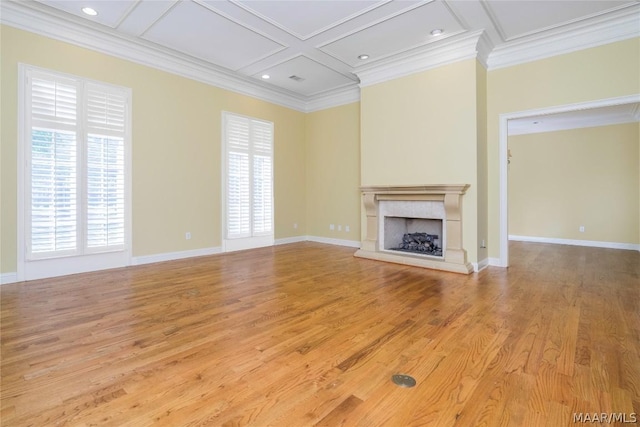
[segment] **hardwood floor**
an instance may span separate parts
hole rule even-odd
[[[311,243],[297,244],[1,286],[1,426],[205,426],[249,425],[263,426],[575,426],[573,413],[611,413],[624,415],[616,423],[596,422],[588,425],[622,425],[640,413],[640,252],[512,242],[510,269],[491,268],[468,276],[353,258],[354,249]],[[414,388],[400,388],[390,381],[394,373],[411,374],[418,382]]]

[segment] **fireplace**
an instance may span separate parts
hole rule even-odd
[[[360,249],[355,255],[360,257],[469,274],[473,269],[466,259],[466,252],[462,246],[461,199],[469,185],[425,185],[421,186],[383,187],[362,187],[363,199],[367,220],[365,229],[366,233]]]
[[[398,251],[410,253],[417,255],[443,257],[442,244],[442,220],[433,219],[413,218],[384,216],[384,240],[381,244],[384,250]]]

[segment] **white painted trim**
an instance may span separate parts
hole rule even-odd
[[[127,251],[122,251],[79,255],[79,256],[42,259],[37,261],[37,265],[32,262],[27,262],[24,267],[24,277],[20,278],[20,281],[28,281],[54,277],[112,269],[126,267],[130,264],[130,259],[127,255]]]
[[[279,90],[248,77],[242,76],[187,55],[160,48],[153,44],[118,32],[110,28],[84,23],[81,18],[54,10],[43,12],[43,7],[34,2],[1,1],[0,22],[3,24],[123,59],[181,76],[207,84],[300,111],[306,112],[306,99],[293,93]]]
[[[350,88],[340,88],[309,97],[291,92],[211,64],[188,55],[161,48],[154,44],[117,31],[111,28],[92,25],[81,18],[55,10],[50,10],[36,2],[2,1],[0,5],[0,23],[143,65],[302,112],[310,112],[358,101],[360,97]],[[421,47],[372,63],[355,72],[361,78],[363,87],[470,58],[477,58],[489,70],[510,66],[640,36],[640,27],[638,23],[638,9],[640,5],[633,4],[613,12],[539,34],[534,34],[505,43],[494,48],[488,37],[481,35],[483,30],[459,33],[440,43]]]
[[[222,252],[232,252],[251,249],[257,249],[257,248],[273,246],[274,244],[274,238],[272,234],[267,236],[257,236],[244,238],[230,239],[223,239],[222,244]]]
[[[488,57],[487,65],[489,70],[502,68],[595,47],[640,36],[639,13],[640,5],[634,4],[613,12],[595,17],[556,29],[516,39],[500,45],[495,48]]]
[[[580,246],[604,248],[619,249],[640,251],[640,244],[609,242],[597,241],[581,240],[554,238],[530,236],[509,235],[509,240],[527,242],[547,243],[554,244]]]
[[[21,281],[45,278],[127,266],[131,264],[132,232],[132,119],[132,89],[71,74],[26,64],[18,63],[18,139],[17,186],[18,190],[17,223],[17,279]],[[86,212],[86,200],[81,196],[78,205],[78,235],[76,255],[68,256],[56,256],[52,258],[29,257],[27,244],[31,239],[28,222],[31,214],[26,196],[30,196],[30,182],[28,162],[31,158],[30,120],[31,108],[28,90],[29,78],[41,73],[71,81],[75,84],[79,94],[77,102],[79,118],[86,119],[83,112],[87,102],[86,93],[88,83],[117,90],[125,96],[126,118],[124,141],[125,214],[124,218],[125,238],[124,244],[120,249],[111,248],[93,251],[86,247],[84,231],[87,219],[79,212]],[[83,153],[86,147],[78,146],[78,182],[86,182],[84,157]],[[86,135],[81,119],[77,129],[79,135]],[[86,145],[86,138],[79,139]]]
[[[304,242],[308,241],[308,236],[296,236],[292,237],[276,239],[274,242],[274,245],[281,245],[295,243]]]
[[[360,100],[360,88],[355,82],[354,84],[339,90],[334,90],[310,97],[306,107],[306,112],[313,112],[361,101]]]
[[[141,256],[133,257],[132,261],[132,265],[139,265],[169,261],[202,256],[207,256],[222,253],[222,248],[218,246],[214,247],[206,248],[159,254]]]
[[[499,265],[505,267],[509,266],[508,259],[508,173],[507,167],[508,133],[508,120],[513,119],[582,110],[587,109],[620,105],[640,102],[640,93],[624,96],[597,100],[572,104],[527,110],[518,112],[504,113],[499,115],[499,159],[500,163],[499,168],[499,225],[500,234],[499,238],[500,256]]]
[[[341,246],[344,246],[356,248],[360,248],[361,242],[359,241],[348,240],[340,239],[330,238],[315,236],[307,236],[307,240],[313,242],[329,244]]]
[[[25,219],[26,211],[25,206],[26,166],[26,150],[23,146],[27,134],[26,125],[26,121],[27,83],[26,76],[28,67],[24,64],[18,62],[18,97],[17,114],[18,118],[17,139],[17,224],[16,232],[17,246],[17,275],[16,280],[22,281],[25,280],[26,244],[24,237],[26,232],[25,227]]]
[[[464,60],[477,57],[477,46],[483,31],[481,30],[451,37],[437,44],[428,45],[418,50],[413,50],[408,53],[393,56],[385,60],[377,61],[369,65],[360,68],[355,72],[361,81],[360,88],[380,83]]]
[[[507,267],[506,265],[502,265],[499,258],[493,258],[489,257],[488,260],[489,266],[492,266],[505,268]]]
[[[10,273],[0,273],[0,285],[9,284],[18,282],[17,276],[18,278],[17,272],[12,272]]]
[[[489,266],[489,258],[486,258],[481,261],[477,263],[472,263],[474,271],[475,273],[479,272],[483,270]]]

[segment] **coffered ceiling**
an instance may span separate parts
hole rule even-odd
[[[455,59],[453,53],[465,46],[491,69],[555,54],[559,51],[577,49],[640,35],[640,3],[628,0],[513,1],[495,0],[376,0],[281,0],[50,0],[28,1],[2,0],[2,22],[84,45],[95,44],[101,50],[179,73],[187,67],[197,79],[207,81],[207,72],[223,82],[218,84],[265,97],[282,96],[282,104],[293,104],[303,111],[305,103],[329,97],[350,98],[359,85],[393,76],[405,64],[414,61],[405,73]],[[98,11],[96,16],[85,15],[81,9],[88,6]],[[440,30],[442,34],[432,35],[433,30]]]

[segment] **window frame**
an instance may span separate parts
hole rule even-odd
[[[270,246],[274,245],[275,241],[275,130],[275,124],[267,120],[226,111],[222,111],[221,118],[221,177],[222,189],[221,223],[222,251],[226,252]],[[256,152],[251,136],[248,149],[249,163],[249,177],[250,231],[248,236],[233,238],[229,238],[227,233],[228,223],[227,211],[228,197],[228,168],[229,170],[227,127],[227,117],[236,117],[270,126],[271,136],[269,157],[271,162],[270,184],[271,194],[270,201],[271,207],[270,232],[254,232],[254,217],[253,206],[254,188],[252,178],[253,157]]]
[[[132,89],[96,80],[22,63],[18,63],[18,102],[17,197],[17,281],[30,280],[131,265],[132,241],[132,190],[131,169]],[[76,107],[78,112],[76,158],[76,175],[77,191],[82,194],[76,195],[76,232],[80,235],[75,239],[79,244],[76,249],[65,252],[36,254],[30,253],[31,235],[31,169],[30,164],[32,152],[31,105],[29,79],[34,75],[48,75],[55,79],[65,80],[75,82],[76,88],[92,85],[96,85],[102,88],[110,88],[125,95],[125,123],[123,136],[124,150],[124,240],[122,245],[95,247],[88,246],[86,233],[88,225],[87,180],[87,152],[89,128],[82,119],[88,98],[84,90],[76,93]]]

